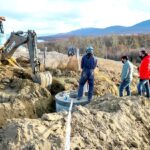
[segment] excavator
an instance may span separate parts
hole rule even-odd
[[[11,64],[12,66],[19,67],[18,63],[16,61],[12,56],[15,52],[18,47],[24,44],[27,44],[28,49],[29,53],[29,56],[32,69],[32,78],[34,82],[38,83],[43,87],[47,87],[51,85],[52,81],[52,77],[49,71],[42,72],[40,68],[41,63],[38,57],[37,44],[37,36],[35,31],[33,30],[29,30],[26,32],[21,31],[15,32],[11,32],[10,36],[7,40],[1,48],[0,46],[0,59],[1,63],[5,65],[7,64]],[[3,23],[1,22],[5,21],[5,17],[0,17],[0,34],[4,34],[3,25]]]

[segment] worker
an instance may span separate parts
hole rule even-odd
[[[77,51],[75,47],[71,47],[69,48],[68,49],[68,53],[67,51],[68,55],[68,56],[72,56],[76,55],[76,51]]]
[[[122,56],[121,60],[122,59],[123,66],[121,76],[121,83],[119,89],[119,96],[122,97],[123,95],[124,88],[126,90],[127,94],[127,96],[130,96],[131,95],[130,86],[133,76],[133,65],[129,60],[128,56]]]
[[[89,87],[88,92],[88,101],[90,102],[92,99],[93,92],[94,86],[94,69],[96,68],[97,64],[97,60],[94,56],[93,52],[93,48],[94,47],[91,46],[87,47],[86,52],[86,54],[82,57],[81,66],[82,72],[81,77],[79,83],[78,95],[77,100],[80,100],[82,98],[83,94],[83,88],[86,82],[88,82]]]
[[[149,54],[145,51],[147,50],[141,50],[139,54],[139,56],[141,59],[141,63],[139,69],[139,76],[140,80],[138,86],[137,85],[138,90],[138,94],[141,95],[143,94],[143,89],[145,88],[146,95],[149,99],[150,97],[150,89],[149,85],[150,75],[150,55],[147,55]]]

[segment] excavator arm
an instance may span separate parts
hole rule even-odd
[[[32,78],[34,82],[38,83],[43,87],[47,87],[51,85],[52,81],[52,77],[50,73],[51,72],[42,72],[40,69],[40,64],[41,64],[38,58],[37,47],[37,38],[36,34],[33,30],[29,30],[26,32],[19,31],[17,32],[12,32],[10,36],[6,42],[0,47],[0,59],[3,64],[7,64],[10,63],[11,65],[19,67],[19,66],[16,61],[12,56],[15,52],[18,47],[24,44],[27,44],[28,49],[29,53],[30,61],[32,69],[33,75],[32,73]],[[4,33],[3,24],[2,22],[5,21],[5,17],[1,16],[0,17],[0,38],[3,37]],[[0,43],[1,45],[1,41]]]
[[[38,57],[37,50],[37,46],[36,39],[37,41],[36,33],[34,31],[30,30],[27,31],[29,32],[24,32],[20,31],[16,32],[12,32],[9,38],[4,45],[3,49],[2,50],[2,56],[1,61],[3,62],[7,61],[11,62],[12,61],[8,61],[12,58],[12,56],[15,52],[18,47],[24,44],[27,44],[29,52],[30,61],[32,68],[33,73],[36,73],[40,71],[40,65],[39,67],[40,63]]]
[[[33,74],[33,78],[34,82],[40,83],[43,86],[41,87],[46,87],[50,85],[51,85],[52,79],[51,74],[48,72],[41,72],[40,69],[40,64],[41,64],[38,57],[37,48],[37,37],[35,31],[31,30],[26,31],[28,32],[17,31],[19,32],[12,32],[9,38],[4,45],[4,46],[1,50],[1,62],[6,63],[7,62],[11,63],[11,64],[16,66],[17,64],[13,58],[12,60],[12,56],[15,52],[18,47],[24,44],[27,44],[28,49],[29,53],[30,61],[32,69]]]

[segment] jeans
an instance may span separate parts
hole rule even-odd
[[[141,78],[137,87],[138,89],[138,93],[139,95],[143,95],[143,90],[145,87],[146,95],[149,99],[150,97],[150,91],[149,84],[149,80],[143,80]]]
[[[127,94],[127,96],[130,96],[131,95],[130,86],[131,81],[129,80],[123,80],[120,85],[119,90],[119,96],[122,97],[123,95],[124,88],[126,90]]]
[[[78,95],[79,100],[83,95],[83,89],[86,82],[88,81],[89,88],[88,93],[88,101],[91,101],[92,99],[93,92],[94,86],[94,73],[92,72],[90,73],[89,71],[88,73],[83,71],[81,77],[79,84]]]

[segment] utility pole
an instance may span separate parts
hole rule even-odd
[[[108,51],[106,46],[106,58],[107,60]]]
[[[44,52],[44,69],[46,69],[46,57],[47,47],[45,47]]]
[[[78,70],[80,70],[80,57],[79,48],[77,48],[76,51],[76,55],[78,63],[77,66],[78,64]]]

